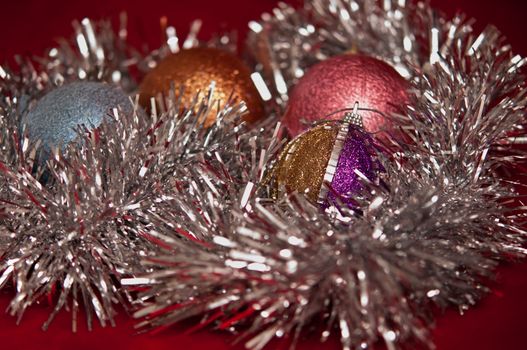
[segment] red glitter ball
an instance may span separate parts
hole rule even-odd
[[[392,120],[384,116],[398,111],[399,107],[407,103],[409,83],[388,64],[375,58],[363,55],[348,54],[333,57],[312,66],[294,88],[290,96],[290,100],[283,119],[283,123],[293,138],[308,128],[312,122],[329,119],[342,119],[345,112],[327,116],[330,114],[345,108],[353,108],[355,102],[359,102],[359,108],[374,109],[384,114],[368,111],[360,111],[366,132],[375,134],[391,130],[393,126]]]

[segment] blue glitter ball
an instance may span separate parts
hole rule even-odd
[[[74,140],[77,136],[76,130],[81,124],[90,129],[98,127],[106,116],[112,113],[112,109],[119,107],[126,113],[132,113],[133,107],[125,93],[120,88],[97,82],[74,82],[54,89],[41,98],[27,114],[22,118],[22,122],[26,127],[29,137],[34,141],[41,140],[44,154],[41,154],[41,161],[46,159],[52,147],[63,147]]]

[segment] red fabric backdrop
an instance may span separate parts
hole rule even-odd
[[[249,20],[258,19],[262,12],[269,11],[277,4],[277,0],[201,0],[185,1],[151,0],[147,1],[125,0],[59,1],[18,0],[0,3],[0,62],[7,60],[15,54],[40,54],[59,37],[71,35],[71,21],[85,17],[117,19],[118,12],[127,11],[129,18],[129,30],[132,42],[137,45],[145,43],[154,48],[160,43],[159,17],[167,16],[171,25],[175,25],[179,33],[185,34],[191,20],[198,18],[205,20],[201,36],[206,39],[211,33],[226,29],[239,29],[242,39]],[[61,313],[46,333],[39,329],[51,310],[49,306],[38,306],[27,312],[19,326],[16,326],[16,319],[6,314],[0,314],[0,349],[72,349],[117,348],[130,350],[149,349],[229,349],[234,338],[220,332],[204,331],[189,335],[184,333],[184,328],[175,328],[155,336],[135,336],[132,328],[133,322],[122,311],[117,320],[117,326],[104,328],[98,326],[90,333],[82,326],[76,335],[71,334],[69,313]],[[439,350],[478,349],[482,350],[527,349],[527,263],[502,266],[497,272],[497,280],[492,293],[477,306],[461,317],[454,310],[449,310],[437,320],[437,327],[433,334],[433,339]],[[527,55],[527,43],[524,38],[527,3],[523,0],[432,0],[433,4],[450,15],[462,11],[477,19],[476,28],[481,29],[486,23],[492,23],[502,30],[518,53]],[[314,338],[300,342],[299,349],[338,348],[338,340],[332,339],[327,345],[320,345]],[[0,294],[0,308],[7,308],[11,294],[3,290]],[[274,343],[269,348],[284,347]]]

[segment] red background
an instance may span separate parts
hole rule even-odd
[[[85,17],[117,19],[118,13],[124,10],[128,13],[130,39],[134,45],[148,44],[152,49],[160,44],[159,17],[167,16],[170,24],[174,25],[180,34],[186,34],[190,21],[199,17],[205,22],[200,36],[206,39],[211,33],[226,29],[238,29],[242,38],[249,20],[258,19],[262,12],[269,11],[277,4],[277,0],[194,0],[190,1],[160,0],[117,0],[65,1],[13,0],[0,4],[0,63],[9,60],[15,54],[42,54],[44,49],[53,44],[55,39],[72,33],[71,21]],[[51,310],[45,306],[37,306],[28,311],[20,325],[16,327],[16,319],[6,314],[0,314],[0,349],[70,349],[119,348],[131,350],[146,349],[230,349],[230,343],[234,338],[219,332],[205,331],[190,335],[185,334],[183,329],[175,328],[155,336],[135,336],[132,328],[133,322],[122,311],[117,320],[117,328],[95,326],[95,331],[89,332],[82,325],[76,336],[71,333],[69,314],[62,312],[46,333],[39,329]],[[438,318],[433,340],[439,350],[479,349],[483,350],[512,349],[527,349],[527,262],[522,264],[501,266],[497,273],[497,280],[492,293],[473,309],[460,317],[453,309]],[[527,1],[520,0],[431,0],[432,4],[450,15],[460,10],[477,19],[476,28],[481,29],[487,22],[496,25],[508,38],[517,53],[527,55],[524,20],[527,13]],[[337,340],[333,339],[323,347],[315,338],[301,341],[299,349],[339,348]],[[7,307],[11,294],[3,290],[0,294],[0,308]],[[270,348],[278,347],[274,343]]]

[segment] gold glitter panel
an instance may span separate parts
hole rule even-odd
[[[288,192],[297,191],[301,193],[308,191],[307,196],[311,202],[316,202],[322,183],[337,134],[338,128],[331,127],[330,124],[323,124],[315,127],[307,132],[300,135],[289,143],[281,155],[275,169],[275,175],[277,186],[284,186]]]

